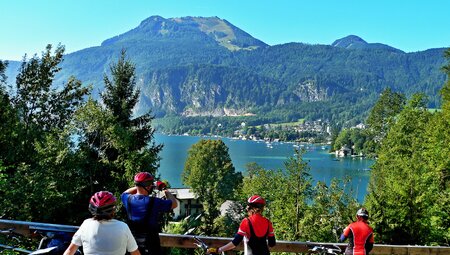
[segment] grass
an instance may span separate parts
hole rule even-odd
[[[440,112],[443,110],[439,108],[428,108],[427,110],[432,113],[436,112]]]

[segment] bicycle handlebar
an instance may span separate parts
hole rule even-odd
[[[11,235],[16,234],[18,233],[15,233],[13,228],[9,228],[11,229],[2,229],[0,230],[0,234]]]
[[[195,244],[200,248],[206,251],[209,247],[199,238],[197,236],[193,236],[193,239],[197,242],[193,243]]]
[[[309,250],[310,252],[320,254],[330,254],[332,255],[343,254],[343,253],[342,249],[338,246],[334,245],[315,245],[310,249]]]

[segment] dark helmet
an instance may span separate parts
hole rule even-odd
[[[153,175],[147,172],[139,172],[141,173],[137,173],[134,178],[134,182],[136,186],[146,187],[154,185],[153,184],[154,179]]]
[[[357,212],[356,215],[367,219],[369,216],[369,215],[368,211],[364,208],[360,208]]]
[[[106,191],[101,191],[96,193],[91,197],[89,205],[89,211],[94,215],[100,215],[105,216],[109,215],[114,212],[116,203],[116,199],[114,195],[110,192]]]
[[[258,195],[254,195],[250,197],[249,197],[247,201],[248,206],[254,207],[256,208],[260,208],[264,207],[266,203],[264,199]]]

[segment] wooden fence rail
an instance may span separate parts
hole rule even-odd
[[[450,255],[450,247],[434,246],[420,246],[398,245],[383,245],[375,244],[373,249],[370,254],[377,255]],[[74,226],[42,223],[8,220],[0,219],[0,229],[14,229],[14,231],[26,236],[31,236],[32,233],[37,230],[46,231],[60,231],[72,233],[78,229],[78,226]],[[277,245],[270,250],[274,252],[307,253],[311,245],[330,245],[334,244],[344,249],[347,245],[343,243],[336,243],[298,242],[277,240]],[[161,245],[164,247],[191,248],[197,248],[191,235],[180,235],[160,233]],[[209,247],[218,247],[224,245],[233,239],[230,238],[210,237],[206,236],[199,236]],[[243,246],[241,245],[236,248],[238,250],[243,250]]]

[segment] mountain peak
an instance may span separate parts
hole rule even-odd
[[[144,26],[149,23],[158,22],[166,20],[162,17],[158,15],[153,15],[155,16],[150,16],[150,17],[145,19],[142,21],[141,22],[139,26]]]
[[[393,52],[403,52],[403,51],[387,45],[379,43],[369,43],[364,40],[361,38],[355,35],[350,35],[334,41],[331,45],[332,46],[340,48],[351,49],[372,49],[385,50]]]
[[[366,41],[359,37],[355,35],[347,35],[349,36],[344,37],[333,42],[331,45],[335,47],[345,48],[349,49],[350,48],[363,48],[369,44]]]

